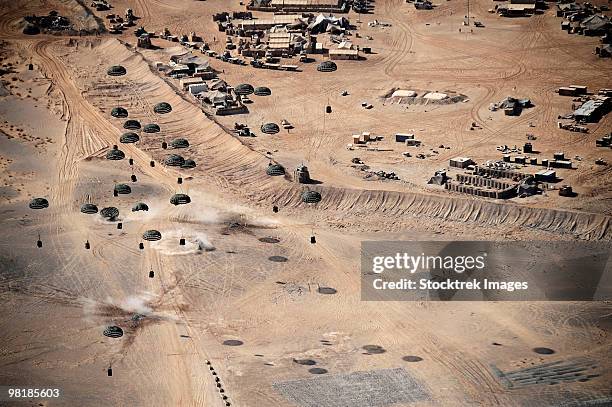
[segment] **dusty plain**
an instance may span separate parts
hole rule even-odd
[[[57,10],[82,27],[93,28],[105,13],[90,14],[77,1],[2,0],[0,4],[1,93],[0,100],[0,209],[0,385],[59,387],[64,395],[58,400],[5,402],[0,405],[89,406],[224,406],[209,366],[213,366],[233,406],[295,406],[278,389],[278,383],[355,372],[403,368],[423,387],[426,396],[404,406],[577,406],[611,402],[612,307],[606,302],[365,302],[360,299],[360,241],[368,240],[612,240],[612,187],[610,167],[593,164],[598,157],[612,163],[612,149],[595,149],[595,140],[612,131],[612,114],[590,126],[588,135],[557,129],[557,116],[570,112],[571,99],[554,93],[558,87],[578,83],[593,89],[612,88],[612,64],[592,54],[598,38],[566,34],[552,7],[539,16],[508,19],[486,12],[495,4],[489,0],[471,1],[471,14],[486,27],[459,33],[466,3],[441,0],[433,11],[421,11],[399,0],[376,0],[372,14],[347,13],[362,37],[353,40],[375,52],[362,61],[339,61],[336,73],[317,73],[317,62],[300,64],[300,72],[259,70],[211,59],[211,64],[228,83],[271,87],[272,96],[252,98],[248,115],[217,117],[204,114],[196,101],[178,90],[178,81],[164,77],[152,68],[156,61],[167,62],[176,44],[155,37],[159,50],[136,49],[132,29],[120,35],[22,35],[23,16]],[[479,162],[501,158],[496,145],[522,145],[531,132],[543,157],[558,151],[582,158],[575,169],[557,172],[579,194],[570,200],[552,192],[527,198],[499,201],[451,193],[425,182],[453,156],[467,155]],[[147,31],[196,32],[220,52],[225,43],[210,15],[217,12],[245,10],[237,1],[133,1],[113,0],[114,13],[130,7]],[[580,358],[595,361],[597,375],[587,381],[509,389],[495,376],[492,364],[505,371]],[[115,106],[126,106],[132,118],[161,125],[162,133],[144,136],[139,143],[119,146],[135,164],[103,158],[125,130],[110,113]],[[467,96],[466,102],[448,105],[401,105],[385,103],[381,97],[392,88],[458,92]],[[323,198],[316,206],[301,203],[302,186],[264,172],[271,159],[290,169],[306,163]],[[183,154],[199,163],[194,170],[177,170],[160,164],[168,152],[159,147],[162,138],[186,137],[191,144]],[[405,148],[392,139],[396,132],[415,132],[425,145],[416,151],[426,153],[442,144],[451,146],[423,160],[402,157]],[[530,98],[536,106],[515,117],[489,111],[489,105],[509,95]],[[350,135],[364,131],[385,135],[377,151],[347,151]],[[78,210],[89,199],[99,207],[118,206],[123,228]],[[375,170],[396,171],[401,181],[365,179],[350,163],[357,156]],[[259,133],[260,124],[288,119],[295,129],[270,136]],[[243,140],[227,131],[237,121],[249,124],[258,137]],[[101,332],[110,323],[125,327],[124,338],[105,338]],[[164,239],[138,247],[143,231],[160,230]],[[191,205],[172,206],[168,198],[179,191],[191,195]],[[29,210],[29,200],[41,196],[49,198],[48,210]],[[131,195],[113,197],[113,185],[124,182],[132,186]],[[151,107],[162,100],[172,104],[172,113],[158,116]],[[124,65],[128,75],[113,78],[105,74],[109,65]],[[149,212],[131,212],[130,207],[141,200],[149,205]],[[536,346],[554,349],[550,356],[532,352]],[[368,27],[374,19],[392,24],[388,27]],[[332,287],[335,294],[320,294],[319,287]],[[326,374],[311,374],[310,368],[326,369]],[[361,108],[362,100],[373,104],[371,111]],[[270,256],[283,256],[284,262],[270,261]],[[295,361],[314,360],[312,367]],[[39,235],[44,247],[35,247]]]

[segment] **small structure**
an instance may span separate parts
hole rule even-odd
[[[568,197],[572,197],[576,195],[573,191],[572,187],[569,185],[563,185],[559,190],[559,196]]]
[[[302,12],[329,11],[327,12],[338,11],[341,7],[341,0],[270,0],[267,5],[277,11],[298,11]]]
[[[396,133],[395,136],[395,141],[398,142],[404,143],[408,140],[414,140],[415,136],[414,134],[400,133]]]
[[[535,175],[535,179],[536,181],[547,182],[555,182],[557,179],[556,175],[556,171],[549,169],[545,169],[538,171]]]
[[[612,105],[612,98],[604,96],[595,96],[584,103],[577,109],[574,111],[573,116],[576,121],[581,122],[597,122],[605,115],[609,112]]]
[[[424,99],[439,101],[444,100],[448,98],[448,94],[439,92],[429,92],[424,95],[423,96]]]
[[[428,184],[443,185],[445,185],[449,178],[445,169],[441,169],[441,170],[436,171],[434,176],[429,179]]]
[[[467,157],[457,157],[450,159],[449,165],[452,167],[459,168],[466,168],[469,166],[474,164],[473,160]]]
[[[148,49],[152,49],[153,47],[151,40],[150,34],[146,33],[143,33],[145,34],[140,35],[137,40],[137,47],[139,48]]]
[[[355,48],[338,48],[336,49],[329,49],[329,56],[331,60],[359,60],[359,50]]]
[[[397,89],[391,94],[391,98],[413,98],[417,96],[417,92],[413,90],[409,90]]]
[[[294,171],[293,176],[294,182],[300,183],[307,184],[312,182],[309,172],[308,168],[304,165],[299,165]]]

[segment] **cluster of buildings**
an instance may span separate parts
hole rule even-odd
[[[542,183],[555,183],[559,181],[555,168],[573,169],[572,162],[563,152],[557,152],[552,159],[541,159],[520,155],[513,157],[509,154],[503,154],[503,161],[488,161],[483,165],[477,165],[470,157],[457,157],[450,159],[448,167],[466,171],[455,174],[455,180],[448,176],[446,168],[435,172],[428,183],[443,186],[446,190],[478,196],[496,199],[505,199],[530,196],[539,193]],[[532,174],[520,172],[515,169],[528,164],[546,167]],[[528,153],[533,152],[533,146],[529,143],[524,143],[523,152]],[[547,184],[544,189],[548,188]]]
[[[247,6],[247,10],[275,12],[317,12],[340,13],[348,12],[351,2],[347,0],[251,0]]]
[[[268,17],[254,19],[250,12],[235,12],[231,14],[226,12],[213,16],[213,20],[217,23],[219,31],[227,34],[226,47],[227,52],[235,50],[239,55],[265,61],[251,65],[258,67],[271,67],[262,65],[278,63],[280,58],[290,58],[298,55],[302,61],[308,60],[307,54],[327,54],[332,59],[359,59],[359,48],[355,46],[347,39],[351,34],[351,26],[348,19],[331,15],[321,14],[317,15],[304,13],[298,14],[273,14]],[[319,41],[317,35],[326,34],[331,46],[327,47]],[[236,40],[231,38],[235,36]]]
[[[602,5],[598,7],[588,2],[582,3],[578,3],[568,0],[562,0],[557,5],[557,16],[564,19],[561,24],[561,28],[569,33],[590,36],[597,36],[601,37],[601,45],[595,48],[596,54],[602,57],[612,57],[612,23],[609,18],[602,13],[609,10],[608,6]]]
[[[178,79],[180,88],[202,104],[210,107],[216,115],[225,115],[241,113],[248,111],[245,104],[247,97],[235,93],[233,87],[229,86],[226,82],[217,77],[217,73],[210,65],[208,59],[194,55],[189,51],[171,55],[169,63],[155,62],[157,70],[174,79]]]
[[[569,119],[579,124],[596,123],[609,113],[612,108],[612,90],[608,89],[600,89],[597,94],[587,94],[587,86],[576,85],[572,85],[567,87],[562,87],[558,89],[557,93],[562,96],[568,96],[575,97],[574,102],[579,102],[579,104],[573,103],[572,108],[573,112],[567,115],[558,117],[561,119]],[[558,122],[559,128],[575,131],[587,131],[586,127],[574,125],[573,123]]]

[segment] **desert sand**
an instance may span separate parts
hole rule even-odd
[[[612,400],[610,365],[612,314],[609,302],[366,302],[360,298],[360,242],[367,240],[612,240],[610,167],[593,164],[598,157],[612,162],[612,150],[595,149],[595,140],[612,131],[610,114],[590,127],[588,135],[557,129],[557,116],[570,112],[571,99],[554,93],[558,87],[578,83],[593,89],[611,88],[611,63],[592,54],[598,38],[570,35],[561,30],[553,8],[528,18],[505,19],[487,12],[493,1],[471,1],[471,14],[486,27],[460,33],[464,2],[442,1],[433,11],[421,11],[399,0],[377,0],[372,13],[360,16],[358,44],[374,50],[364,61],[337,61],[337,72],[317,73],[317,62],[300,64],[300,72],[262,70],[210,60],[227,83],[270,87],[271,97],[252,97],[248,115],[219,117],[204,113],[196,101],[181,91],[177,81],[155,71],[155,61],[167,62],[176,43],[154,38],[157,50],[136,49],[134,33],[78,35],[22,35],[23,16],[57,10],[81,29],[96,29],[105,16],[74,1],[3,1],[0,16],[2,83],[0,102],[0,209],[3,216],[0,255],[0,385],[59,387],[63,396],[57,400],[4,402],[0,405],[93,406],[226,406],[296,406],[281,389],[290,382],[401,368],[415,381],[414,401],[396,406],[516,406],[605,405]],[[480,162],[500,158],[496,145],[522,145],[531,132],[543,157],[558,151],[582,158],[575,169],[557,172],[579,195],[567,200],[554,191],[522,199],[495,200],[452,193],[425,182],[452,157],[466,155]],[[244,10],[237,0],[116,1],[113,12],[121,13],[129,6],[147,31],[198,32],[218,52],[225,46],[211,15],[220,11]],[[518,370],[553,362],[570,363],[587,359],[595,374],[589,380],[508,389],[494,372]],[[447,105],[406,105],[386,103],[383,97],[393,88],[455,92],[466,96],[466,101]],[[323,198],[316,206],[300,201],[304,187],[283,177],[267,177],[265,170],[272,159],[289,170],[306,163]],[[110,115],[116,105],[129,109],[129,118],[160,125],[161,133],[142,135],[137,144],[119,144],[123,121]],[[165,166],[161,141],[184,137],[191,145],[180,153],[198,164],[193,170]],[[401,156],[405,148],[392,140],[396,132],[415,132],[425,145],[413,152],[427,152],[441,144],[452,147],[421,160]],[[535,106],[515,118],[488,108],[509,95],[530,98]],[[349,151],[350,135],[364,131],[385,135],[377,151]],[[350,164],[357,156],[373,169],[396,172],[402,181],[371,180]],[[79,212],[85,202],[119,208],[118,222]],[[269,137],[258,132],[262,123],[289,121],[295,128]],[[258,136],[242,139],[229,132],[236,121],[247,123]],[[123,338],[108,338],[101,334],[108,324],[124,327]],[[127,158],[119,161],[105,160],[106,153],[117,143]],[[176,192],[190,195],[191,204],[175,206],[168,201]],[[142,233],[153,228],[161,232],[162,240],[143,243]],[[29,210],[29,200],[45,196],[49,209]],[[171,114],[156,114],[152,107],[163,100],[173,105]],[[130,184],[132,194],[112,196],[117,183]],[[107,76],[110,65],[124,65],[126,76]],[[314,394],[325,395],[317,382],[303,385]],[[146,202],[148,212],[131,212],[136,202]],[[363,403],[323,401],[319,405],[370,405]],[[366,25],[375,19],[390,23],[388,27]],[[553,349],[552,355],[533,352],[537,347]],[[369,111],[360,107],[363,100],[374,105]],[[354,24],[359,17],[352,11],[347,16]]]

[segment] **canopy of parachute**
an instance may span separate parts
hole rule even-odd
[[[114,188],[114,191],[118,193],[116,194],[130,194],[131,192],[131,188],[129,185],[125,184],[116,184]]]
[[[143,233],[143,239],[149,241],[156,241],[161,240],[162,236],[160,232],[156,230],[148,230]]]
[[[174,154],[171,154],[164,159],[164,163],[169,166],[181,166],[185,163],[185,159],[182,156]]]
[[[112,338],[118,338],[123,336],[123,329],[117,326],[109,326],[103,331],[103,335]]]
[[[174,194],[170,199],[170,203],[174,205],[177,205],[188,204],[191,202],[191,198],[188,195],[184,194]]]
[[[234,88],[234,92],[238,95],[248,95],[253,93],[254,89],[252,85],[248,84],[239,84]]]
[[[169,144],[174,148],[185,148],[189,147],[189,141],[183,138],[178,138],[174,140]]]
[[[337,70],[337,64],[332,61],[323,61],[318,65],[317,70],[321,72],[332,72]]]
[[[143,130],[146,133],[156,133],[160,131],[160,126],[154,123],[150,123],[152,124],[148,124],[144,125]]]
[[[305,191],[302,195],[302,201],[305,203],[316,203],[320,202],[322,198],[320,193],[316,191],[314,191],[308,190],[310,191]]]
[[[35,198],[30,201],[29,206],[30,209],[43,209],[48,208],[49,204],[48,200],[44,198]]]
[[[124,144],[135,143],[139,141],[139,137],[136,133],[132,132],[127,132],[123,134],[122,134],[120,138],[120,142]]]
[[[98,213],[98,207],[94,204],[88,203],[84,203],[86,204],[81,205],[80,211],[85,214],[93,214]]]
[[[170,104],[166,102],[160,102],[154,106],[154,112],[159,114],[163,114],[170,113],[172,110],[172,108]]]
[[[141,125],[139,121],[132,119],[128,119],[130,120],[125,121],[123,125],[124,128],[130,130],[139,130],[141,127]]]
[[[270,164],[266,170],[266,173],[271,176],[281,176],[285,175],[285,170],[283,166],[279,164]]]
[[[118,118],[124,118],[128,117],[128,110],[120,106],[112,109],[111,114],[111,116]]]
[[[119,211],[118,208],[114,207],[106,207],[101,210],[100,211],[100,215],[104,218],[109,219],[107,220],[112,220],[116,219],[119,215]]]
[[[149,209],[148,205],[142,202],[139,202],[132,207],[132,212],[141,211],[148,211]]]
[[[109,150],[106,155],[106,159],[111,160],[121,160],[125,158],[125,153],[117,148],[112,148],[114,149]]]
[[[110,76],[121,76],[126,74],[127,72],[126,68],[120,65],[114,65],[109,68],[108,67],[107,74]]]
[[[263,87],[258,87],[254,89],[254,94],[257,96],[270,96],[271,94],[271,89],[267,87],[265,87],[261,86]]]
[[[279,132],[280,130],[279,126],[275,123],[267,123],[261,126],[261,131],[266,134],[275,134]]]
[[[194,160],[190,159],[185,159],[184,163],[180,166],[183,168],[187,169],[194,168],[196,167],[196,163]]]

